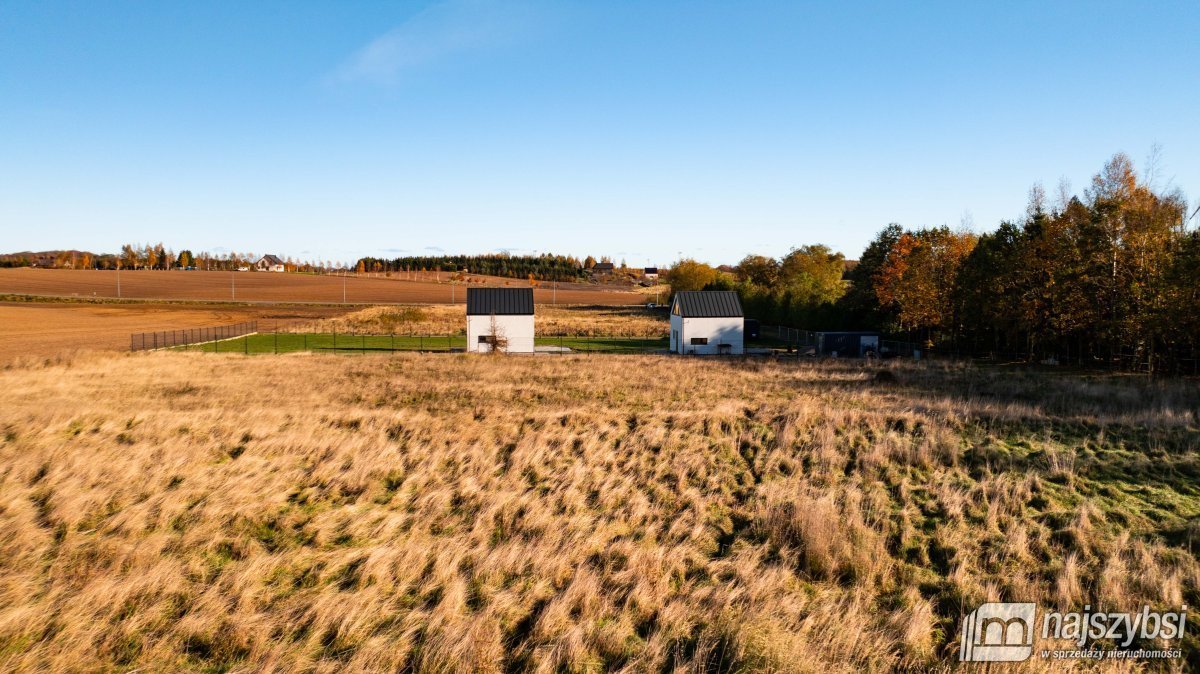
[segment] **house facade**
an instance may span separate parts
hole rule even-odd
[[[268,254],[259,259],[254,265],[254,269],[257,271],[280,272],[286,272],[285,262],[277,256]]]
[[[681,291],[676,294],[671,304],[670,319],[670,351],[681,354],[710,355],[724,354],[739,355],[744,353],[744,315],[737,293],[732,291]]]
[[[532,288],[467,288],[467,352],[487,353],[497,350],[509,353],[534,353],[534,305]]]

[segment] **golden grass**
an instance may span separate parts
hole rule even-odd
[[[457,335],[465,333],[465,305],[452,305],[375,306],[334,318],[296,323],[286,329],[291,332],[333,332],[363,334]],[[603,336],[641,338],[659,338],[668,336],[669,324],[665,313],[648,310],[642,307],[537,305],[535,323],[537,336]]]
[[[1195,603],[1200,567],[1183,540],[1166,537],[1200,515],[1185,484],[1168,478],[1195,470],[1198,415],[1194,385],[1057,379],[952,368],[895,366],[899,384],[875,386],[870,371],[852,363],[784,363],[644,357],[496,358],[430,355],[253,357],[154,352],[7,368],[0,377],[0,670],[560,672],[842,672],[947,669],[956,654],[959,616],[982,599],[1012,598],[1078,608],[1081,600],[1118,610]],[[1030,662],[1013,671],[1048,671],[1048,663]],[[1077,453],[1069,466],[1050,452]]]

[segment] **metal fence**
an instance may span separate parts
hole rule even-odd
[[[257,332],[257,321],[249,321],[231,325],[131,334],[131,351],[151,350],[163,348],[169,348],[227,340]]]
[[[890,340],[880,340],[879,344],[880,356],[884,358],[909,358],[920,357],[920,350],[915,343],[909,342]]]
[[[817,332],[782,326],[773,326],[765,325],[760,327],[760,340],[775,341],[792,348],[799,350],[805,347],[815,347],[817,343]]]
[[[805,330],[784,326],[761,326],[759,341],[786,348],[790,351],[795,351],[801,355],[816,355],[821,344],[820,332]],[[879,352],[875,355],[885,358],[917,358],[925,356],[917,344],[911,342],[880,339],[879,344]]]
[[[359,353],[430,352],[466,352],[468,344],[465,334],[420,335],[412,334],[367,334],[334,332],[314,333],[252,330],[239,335],[204,341],[166,343],[167,347],[213,353],[276,354],[298,352]],[[535,340],[535,352],[541,354],[602,353],[650,353],[667,350],[666,338],[603,337],[589,336],[542,336]],[[163,345],[161,337],[157,344]]]

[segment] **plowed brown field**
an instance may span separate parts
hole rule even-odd
[[[476,277],[481,282],[464,284],[382,277],[347,277],[251,272],[155,271],[120,271],[120,297],[127,299],[154,299],[255,302],[372,303],[407,303],[420,304],[464,302],[465,287],[477,285],[527,287],[528,283],[520,280]],[[118,298],[117,271],[60,270],[20,268],[0,270],[0,293],[28,294],[50,296]],[[620,305],[645,302],[645,295],[620,290],[592,289],[575,284],[565,284],[555,292],[548,288],[535,288],[535,301],[539,303]]]
[[[0,364],[9,363],[20,357],[49,357],[72,350],[124,350],[129,348],[131,333],[224,325],[251,320],[267,321],[264,327],[300,320],[327,318],[341,314],[346,310],[335,306],[238,306],[138,303],[134,304],[0,303]]]

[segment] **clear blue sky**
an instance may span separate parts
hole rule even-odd
[[[1030,184],[1041,179],[1051,194],[1063,176],[1079,191],[1112,153],[1123,150],[1141,165],[1156,143],[1162,147],[1159,183],[1200,191],[1200,7],[1195,3],[946,2],[940,3],[586,2],[61,2],[0,1],[0,251],[78,247],[108,252],[131,240],[218,251],[228,249],[337,260],[434,252],[545,251],[625,257],[630,264],[667,263],[681,254],[719,263],[734,262],[750,251],[780,256],[793,246],[823,242],[853,258],[885,224],[958,226],[966,215],[982,230],[1021,214]]]

